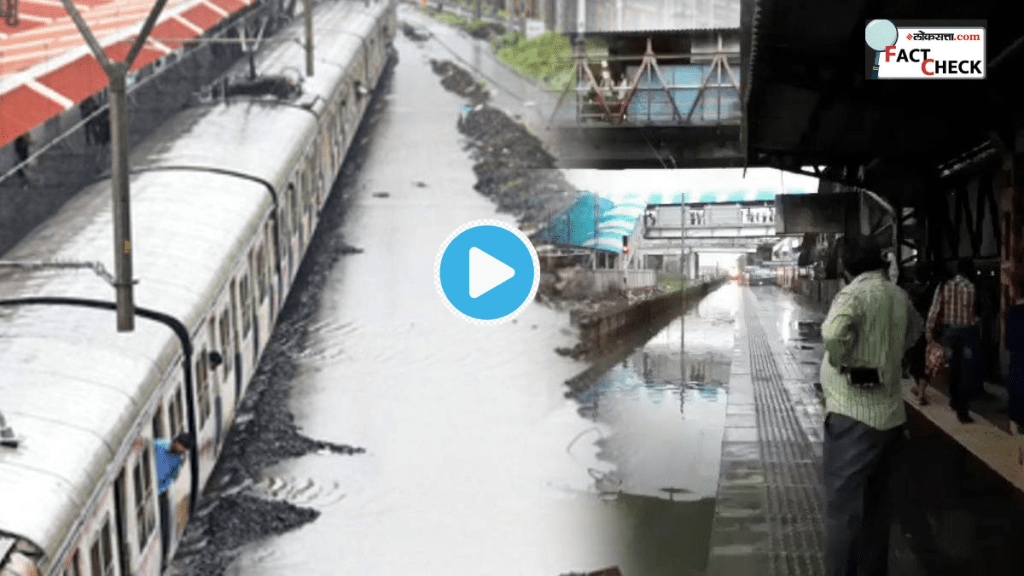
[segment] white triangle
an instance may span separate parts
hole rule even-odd
[[[469,294],[471,298],[477,298],[490,291],[514,277],[516,270],[478,248],[472,247],[469,252]]]

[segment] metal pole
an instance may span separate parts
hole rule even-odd
[[[686,274],[685,271],[686,262],[685,253],[685,245],[684,241],[685,233],[685,203],[681,201],[680,209],[681,207],[680,236],[680,272],[681,284],[685,279]]]
[[[304,0],[305,41],[306,61],[306,75],[312,77],[314,74],[314,57],[313,34],[313,4],[312,0]]]
[[[130,209],[128,121],[126,91],[126,67],[122,64],[113,64],[108,71],[110,79],[110,106],[114,224],[116,293],[118,331],[134,331],[133,274]]]
[[[585,33],[586,29],[586,0],[578,0],[577,5],[577,34],[581,34]]]
[[[680,316],[680,349],[681,363],[685,364],[685,324],[686,302],[686,276],[684,271],[685,263],[685,191],[680,200],[681,215],[680,228],[680,263],[681,285],[682,313]]]
[[[126,77],[168,0],[157,0],[147,17],[139,34],[133,41],[124,62],[112,62],[103,50],[101,45],[71,0],[60,0],[69,15],[109,78],[111,145],[112,157],[111,176],[113,191],[115,286],[117,310],[117,329],[121,332],[133,331],[135,311],[133,293],[133,279],[130,202],[128,116],[126,93]]]

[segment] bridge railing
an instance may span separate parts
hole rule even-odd
[[[566,117],[566,105],[571,95],[575,101],[575,119],[577,124],[588,124],[677,126],[681,125],[704,126],[738,125],[743,117],[740,95],[739,54],[724,50],[719,36],[717,52],[706,56],[707,62],[677,63],[693,56],[675,54],[659,55],[654,52],[649,37],[644,55],[596,58],[588,56],[581,43],[575,50],[574,73],[562,92],[551,119]]]

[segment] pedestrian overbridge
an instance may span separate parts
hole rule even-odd
[[[557,156],[562,167],[615,169],[634,168],[722,168],[743,166],[745,157],[740,144],[740,128],[742,120],[739,25],[734,27],[705,30],[689,30],[629,32],[606,32],[577,36],[571,75],[561,91],[549,123],[556,134]],[[607,52],[594,53],[591,44],[607,45]]]
[[[772,236],[765,237],[737,238],[704,238],[686,239],[682,245],[678,238],[673,240],[644,240],[637,249],[639,254],[651,256],[662,256],[679,255],[681,249],[702,253],[756,253],[759,245],[778,242],[779,238]]]
[[[776,235],[774,199],[738,203],[671,206],[659,205],[649,207],[644,220],[644,239],[677,239],[681,238],[691,241],[703,239],[730,239],[750,241],[757,238],[772,237]]]

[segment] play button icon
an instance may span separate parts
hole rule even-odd
[[[531,242],[520,230],[504,222],[487,220],[472,222],[456,230],[442,246],[435,267],[435,281],[439,292],[448,307],[459,316],[478,324],[495,324],[511,320],[535,298],[540,279],[539,260]]]
[[[475,299],[481,296],[514,277],[515,273],[514,269],[476,247],[471,247],[469,253],[469,296]]]

